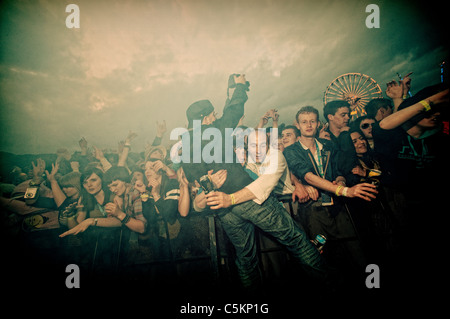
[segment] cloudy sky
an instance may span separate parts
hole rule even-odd
[[[166,121],[169,130],[186,125],[186,108],[197,99],[210,99],[220,115],[225,101],[228,75],[232,73],[245,73],[251,84],[246,110],[245,125],[255,125],[262,114],[270,108],[278,108],[281,122],[290,123],[299,107],[310,104],[322,110],[324,90],[332,80],[343,73],[360,72],[373,77],[384,90],[386,82],[396,77],[396,72],[403,74],[413,71],[413,92],[439,81],[439,63],[448,57],[448,47],[444,46],[443,33],[440,28],[447,23],[442,9],[428,1],[424,4],[412,1],[340,1],[230,0],[226,1],[198,0],[128,1],[124,0],[92,1],[79,0],[61,1],[2,1],[0,13],[0,150],[20,154],[53,153],[62,146],[74,151],[78,149],[78,140],[84,136],[90,144],[111,149],[132,130],[138,134],[132,150],[139,151],[154,138],[156,121]],[[80,29],[66,28],[66,5],[76,3],[80,9]],[[380,9],[380,29],[366,28],[366,5],[376,3]]]

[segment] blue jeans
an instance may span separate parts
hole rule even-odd
[[[236,264],[241,281],[244,287],[251,289],[259,285],[261,278],[258,266],[258,260],[255,237],[255,226],[274,237],[278,242],[286,247],[294,258],[302,265],[308,275],[316,278],[313,279],[323,279],[325,275],[325,271],[321,257],[318,251],[301,228],[296,225],[291,217],[284,207],[280,205],[274,194],[270,196],[261,206],[252,201],[245,202],[234,206],[223,213],[219,214],[222,225],[227,235],[234,246],[236,251]]]

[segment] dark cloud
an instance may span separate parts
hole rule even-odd
[[[328,84],[341,73],[362,72],[374,78],[382,87],[399,72],[403,74],[414,70],[413,89],[417,91],[425,86],[439,81],[439,63],[448,56],[448,48],[444,46],[442,27],[446,24],[443,12],[431,2],[379,1],[381,28],[369,30],[365,25],[367,3],[359,1],[339,2],[335,1],[94,1],[80,0],[81,29],[66,29],[64,22],[67,15],[64,1],[7,1],[2,3],[0,22],[0,79],[1,127],[0,150],[21,153],[55,152],[58,147],[66,147],[74,151],[78,146],[77,141],[84,135],[91,144],[103,147],[114,147],[132,129],[139,135],[135,142],[137,151],[154,138],[156,121],[166,120],[169,129],[186,126],[185,110],[194,100],[209,98],[220,114],[225,101],[227,78],[230,73],[245,72],[251,84],[250,97],[246,105],[246,125],[253,125],[267,109],[274,107],[279,110],[282,122],[291,123],[299,106],[312,105],[322,110],[323,94]]]

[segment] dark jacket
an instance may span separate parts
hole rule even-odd
[[[213,127],[219,129],[222,137],[217,141],[217,146],[222,152],[222,158],[221,162],[206,163],[202,158],[200,163],[194,163],[193,158],[193,129],[187,132],[190,136],[190,161],[181,163],[186,176],[189,182],[198,181],[200,177],[207,174],[210,169],[216,172],[221,169],[227,169],[227,179],[220,190],[226,193],[232,193],[245,187],[253,181],[244,170],[240,163],[233,161],[233,163],[225,163],[225,152],[233,152],[232,146],[225,149],[226,144],[225,142],[226,138],[225,134],[230,132],[225,128],[233,129],[236,127],[240,119],[244,114],[244,105],[248,98],[246,92],[247,86],[238,83],[231,99],[224,108],[223,116],[210,125],[202,125],[201,130],[202,134],[208,128]],[[212,141],[208,140],[201,140],[201,150],[203,151],[206,145],[211,146]]]
[[[320,176],[318,168],[313,155],[309,149],[304,149],[300,142],[296,142],[285,149],[283,153],[288,164],[289,169],[303,184],[307,184],[305,179],[305,175],[310,172],[318,176]],[[337,158],[338,152],[334,144],[328,140],[322,139],[317,139],[323,146],[321,153],[322,158],[324,175],[323,178],[331,182],[335,180],[341,173],[337,165],[338,161]],[[328,193],[331,197],[334,194]],[[319,190],[322,194],[324,191]]]

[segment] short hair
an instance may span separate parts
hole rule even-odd
[[[360,125],[363,120],[370,119],[376,121],[375,118],[371,117],[367,115],[363,115],[355,119],[355,120],[350,122],[350,129],[354,129],[352,128],[359,129],[360,127]]]
[[[288,125],[286,126],[281,130],[283,131],[288,129],[292,129],[296,137],[299,137],[300,136],[300,132],[298,128],[296,126],[292,125]]]
[[[377,113],[380,108],[388,109],[392,109],[392,104],[390,100],[389,99],[381,98],[377,98],[370,100],[366,106],[365,107],[366,112],[369,117],[375,118],[375,117]]]
[[[130,182],[130,175],[128,171],[125,167],[121,166],[113,166],[106,172],[104,177],[105,181],[105,184],[108,185],[112,183],[113,181],[118,180],[128,183]]]
[[[307,113],[312,113],[316,114],[317,120],[319,120],[319,113],[317,109],[315,107],[311,106],[303,106],[305,107],[301,107],[300,109],[297,113],[295,119],[297,123],[298,121],[298,117],[300,114]]]
[[[337,100],[329,102],[324,106],[323,114],[324,113],[325,120],[328,122],[329,121],[328,116],[329,115],[335,115],[338,109],[344,107],[346,107],[350,109],[350,105],[347,101],[341,100]]]

